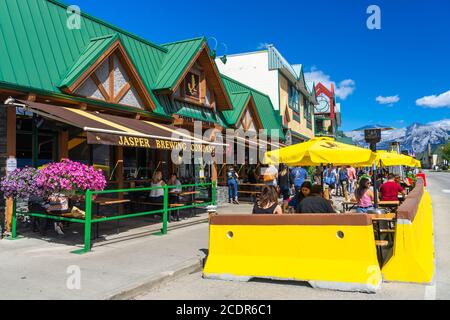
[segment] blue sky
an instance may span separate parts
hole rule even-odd
[[[450,117],[450,0],[387,0],[369,1],[363,0],[281,1],[247,1],[229,0],[225,1],[133,0],[71,0],[71,4],[79,5],[81,10],[128,30],[158,44],[200,36],[213,37],[228,47],[227,54],[257,50],[263,43],[273,43],[291,64],[301,63],[312,76],[335,82],[340,89],[343,118],[343,130],[348,131],[367,124],[381,123],[398,128],[416,122],[425,123]],[[369,30],[365,24],[369,16],[365,11],[373,3],[381,8],[381,30]],[[224,47],[220,45],[218,54],[224,54]],[[417,100],[423,105],[419,107]]]

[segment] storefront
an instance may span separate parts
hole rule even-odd
[[[231,153],[233,161],[229,161],[225,161],[220,169],[219,184],[226,184],[226,171],[228,165],[234,164],[242,182],[244,183],[257,184],[262,182],[263,171],[265,166],[263,156],[266,151],[280,148],[284,145],[285,137],[281,128],[281,118],[274,109],[268,96],[249,87],[229,77],[222,75],[222,79],[233,104],[233,110],[221,112],[228,128],[235,129],[235,138],[234,149],[230,150],[225,156],[227,160],[229,160]]]
[[[224,133],[226,128],[241,128],[247,130],[268,129],[269,139],[274,139],[270,130],[277,130],[282,141],[285,135],[280,131],[281,122],[267,96],[228,79],[222,78],[212,57],[205,38],[198,38],[161,45],[157,45],[119,28],[83,13],[78,16],[80,28],[70,29],[61,17],[70,18],[72,14],[65,5],[53,0],[30,0],[13,6],[0,5],[0,20],[2,24],[2,33],[7,45],[2,46],[2,58],[0,62],[0,117],[3,132],[0,142],[0,160],[2,174],[17,167],[32,166],[36,167],[65,158],[93,165],[104,171],[110,189],[145,186],[156,171],[162,171],[165,180],[172,173],[177,173],[182,183],[194,183],[216,181],[221,169],[219,165],[209,163],[198,152],[182,165],[175,164],[171,156],[173,149],[180,148],[176,144],[184,140],[200,146],[200,153],[211,155],[213,148],[224,145],[210,143],[218,133]],[[239,96],[238,90],[249,91],[243,104],[230,100]],[[172,138],[178,129],[184,129],[185,137]],[[50,16],[35,18],[45,10]],[[18,27],[16,18],[20,16],[24,24]],[[30,12],[28,5],[41,9]]]

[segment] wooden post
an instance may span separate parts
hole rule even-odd
[[[116,166],[115,172],[115,176],[117,183],[117,188],[119,189],[123,189],[124,187],[124,164],[123,160],[124,156],[123,147],[116,147],[114,148],[115,152]],[[119,214],[122,215],[124,211],[124,208],[122,203],[120,206],[119,204]],[[123,193],[119,193],[119,198],[120,200],[124,199],[124,195]]]
[[[211,167],[212,171],[211,169],[211,182],[216,182],[217,184],[218,180],[218,175],[217,168],[217,164],[214,162]]]
[[[7,107],[7,157],[9,158],[13,157],[14,159],[16,156],[16,107]],[[12,213],[13,209],[13,199],[9,197],[6,201],[6,231],[11,232]]]
[[[58,155],[59,160],[68,159],[69,157],[68,142],[69,144],[69,135],[68,130],[62,130],[64,131],[60,131],[58,136],[59,148],[59,157]]]

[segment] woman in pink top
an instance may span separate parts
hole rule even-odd
[[[374,194],[372,190],[370,188],[371,185],[371,181],[367,178],[361,178],[359,185],[355,192],[355,194],[352,200],[357,202],[358,209],[357,210],[358,213],[367,213],[368,210],[374,209],[373,204],[374,198]]]

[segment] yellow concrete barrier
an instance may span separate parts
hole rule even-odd
[[[386,281],[418,283],[432,283],[435,269],[434,239],[432,205],[429,193],[424,189],[422,180],[420,180],[416,187],[398,211],[398,215],[393,252],[393,255],[381,270]]]
[[[374,292],[380,287],[382,279],[377,257],[372,221],[368,215],[315,215],[220,215],[211,217],[210,224],[209,252],[203,274],[205,278],[235,281],[248,281],[252,278],[305,281],[309,282],[313,287],[349,291]]]

